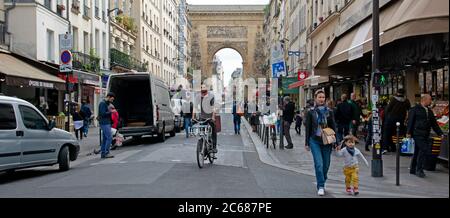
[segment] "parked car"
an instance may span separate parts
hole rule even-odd
[[[49,166],[59,164],[60,171],[66,171],[70,169],[70,161],[75,161],[78,156],[80,148],[79,143],[72,134],[63,130],[55,128],[55,122],[47,120],[43,114],[33,105],[21,99],[3,96],[0,96],[0,171],[12,171],[19,169],[40,166]]]
[[[120,115],[120,122],[118,130],[124,137],[130,137],[139,138],[146,135],[155,136],[155,134],[162,143],[166,140],[166,134],[170,132],[170,136],[175,136],[175,127],[174,114],[170,106],[169,90],[163,81],[149,73],[126,73],[122,74],[115,74],[110,76],[108,84],[108,92],[113,92],[116,96],[114,104]]]

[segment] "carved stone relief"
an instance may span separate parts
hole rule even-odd
[[[207,29],[207,38],[247,38],[248,34],[248,30],[247,27],[241,26],[208,26]]]

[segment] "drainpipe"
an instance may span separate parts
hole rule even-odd
[[[69,0],[66,0],[67,9],[66,10],[66,17],[68,18],[66,18],[68,22],[68,33],[71,34],[72,34],[72,27],[70,19],[69,4]]]

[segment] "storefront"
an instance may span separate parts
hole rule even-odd
[[[0,52],[0,93],[9,96],[20,98],[31,103],[41,110],[44,115],[55,116],[63,111],[63,102],[62,100],[65,88],[65,81],[39,69],[30,64],[33,60],[26,62],[8,53]],[[38,61],[36,64],[40,64]]]
[[[386,85],[380,89],[381,101],[386,101],[400,89],[405,89],[407,97],[413,104],[419,102],[422,94],[432,94],[435,103],[445,108],[449,101],[448,85],[449,75],[448,68],[449,48],[448,44],[449,36],[449,2],[433,0],[424,1],[400,0],[388,3],[381,9],[380,16],[380,71],[386,74]],[[333,47],[327,52],[328,56],[323,58],[330,73],[338,75],[353,75],[353,77],[363,77],[370,74],[372,59],[371,55],[372,47],[372,21],[370,17],[339,35]],[[443,121],[448,114],[448,109],[446,114],[440,114],[435,110],[436,116]],[[441,156],[448,160],[448,153],[441,152]],[[448,150],[448,143],[444,143],[442,151]],[[361,89],[357,85],[354,90]],[[368,83],[363,88],[367,89]]]

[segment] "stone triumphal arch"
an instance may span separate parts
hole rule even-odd
[[[263,39],[264,9],[264,5],[189,5],[189,15],[192,25],[191,40],[192,38],[191,48],[192,66],[193,70],[202,70],[202,77],[209,77],[213,71],[213,62],[214,56],[220,49],[229,48],[236,50],[242,56],[243,64],[244,79],[251,77],[264,77],[262,71],[264,64],[264,49],[265,45]]]

